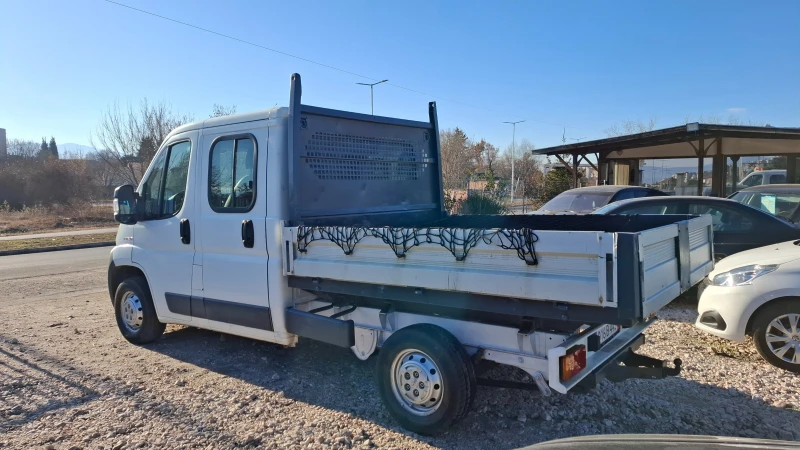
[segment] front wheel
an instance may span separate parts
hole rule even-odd
[[[432,435],[444,431],[465,416],[475,396],[476,384],[474,368],[464,348],[454,336],[440,327],[428,324],[420,324],[401,329],[389,337],[378,354],[377,367],[378,389],[384,404],[393,418],[405,429],[424,435]]]
[[[158,320],[148,285],[144,277],[131,277],[121,282],[116,291],[114,301],[115,314],[118,327],[125,339],[134,344],[146,344],[154,341],[160,337],[165,329],[165,324]]]
[[[772,365],[796,373],[800,373],[800,301],[795,300],[777,303],[766,307],[753,319],[753,337],[755,346],[760,355]]]

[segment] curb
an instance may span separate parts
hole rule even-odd
[[[61,246],[38,248],[11,250],[0,251],[0,257],[5,256],[28,254],[49,252],[65,250],[69,250],[91,248],[110,246],[114,246],[117,242],[111,241],[106,242],[101,242],[69,245]]]

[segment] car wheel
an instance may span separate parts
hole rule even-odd
[[[780,302],[766,307],[755,316],[753,322],[753,337],[756,349],[763,358],[774,366],[800,374],[800,300]]]
[[[428,324],[420,324],[404,328],[392,334],[382,347],[378,355],[376,371],[379,392],[385,406],[393,418],[405,429],[425,435],[431,435],[443,432],[466,415],[475,396],[477,384],[473,365],[461,343],[451,334],[440,327]]]
[[[115,296],[114,306],[117,325],[122,334],[129,342],[139,345],[153,342],[161,336],[165,329],[165,324],[158,320],[146,280],[142,277],[137,276],[125,280],[118,286]]]

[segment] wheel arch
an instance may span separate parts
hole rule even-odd
[[[108,276],[108,283],[109,295],[113,304],[115,294],[118,286],[126,279],[139,276],[144,278],[148,289],[150,289],[148,280],[146,275],[142,269],[133,265],[116,265],[114,261],[112,260],[109,265]]]
[[[800,301],[800,297],[796,296],[782,296],[768,301],[762,304],[757,308],[752,313],[748,319],[745,331],[746,334],[751,335],[753,331],[753,323],[755,318],[765,309],[776,304],[781,303],[785,303],[794,301],[796,302]]]

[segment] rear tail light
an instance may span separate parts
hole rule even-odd
[[[561,382],[565,382],[571,379],[586,367],[586,360],[587,354],[585,345],[576,345],[567,350],[566,355],[559,357],[560,367],[560,378]]]

